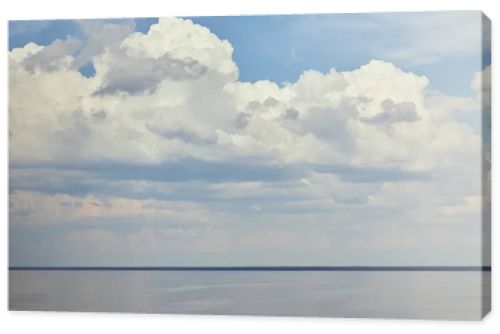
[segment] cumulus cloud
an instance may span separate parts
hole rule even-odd
[[[11,153],[13,162],[36,160],[60,160],[64,157],[85,161],[107,160],[140,163],[162,163],[187,157],[204,160],[224,160],[264,158],[274,163],[332,163],[397,167],[408,170],[431,169],[431,160],[438,157],[432,148],[417,148],[423,136],[442,139],[443,145],[447,140],[431,122],[432,112],[426,105],[427,79],[401,70],[389,63],[375,60],[353,72],[331,71],[325,74],[314,71],[304,72],[297,82],[280,87],[270,81],[260,81],[253,84],[236,81],[238,71],[231,57],[232,49],[227,41],[221,41],[207,29],[182,19],[163,19],[146,34],[134,33],[124,37],[121,43],[105,49],[93,58],[96,75],[86,79],[73,67],[63,67],[32,74],[26,61],[49,50],[61,48],[58,41],[31,54],[32,46],[26,51],[13,50],[11,56],[11,105],[14,109],[11,124]],[[468,140],[466,131],[454,126],[454,119],[442,124],[456,132],[453,137]],[[59,97],[47,99],[59,82],[61,84]],[[23,99],[28,85],[32,94],[29,102]],[[71,63],[75,57],[66,52],[62,58]],[[45,139],[33,148],[30,143],[41,136]],[[27,141],[20,131],[31,133],[32,140]],[[390,128],[367,126],[390,123]],[[34,120],[27,125],[26,119]]]
[[[24,68],[32,72],[38,69],[44,71],[54,71],[63,66],[67,66],[71,64],[71,60],[73,56],[81,46],[82,42],[79,40],[71,37],[63,41],[58,39],[48,46],[40,49],[36,52],[31,54],[25,58],[24,57],[23,64]]]

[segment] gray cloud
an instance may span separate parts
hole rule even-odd
[[[234,162],[213,162],[190,159],[186,159],[163,164],[155,165],[136,165],[100,162],[95,164],[79,165],[63,164],[51,165],[10,165],[9,188],[10,193],[17,190],[33,190],[48,193],[65,193],[72,194],[101,193],[125,195],[135,197],[139,195],[128,186],[116,188],[116,184],[122,181],[144,181],[174,183],[179,185],[179,189],[169,195],[168,199],[177,199],[196,198],[211,202],[218,197],[212,192],[203,194],[203,184],[226,182],[265,182],[271,184],[280,184],[280,187],[285,187],[284,182],[292,181],[296,183],[312,173],[320,173],[337,175],[345,182],[351,183],[354,187],[358,184],[376,184],[382,182],[400,182],[416,180],[429,180],[433,176],[427,173],[406,171],[396,167],[387,168],[375,167],[357,167],[345,165],[333,165],[297,164],[284,166],[275,164],[261,164],[248,161]],[[165,192],[159,193],[149,189],[145,197],[165,198]],[[350,197],[338,193],[338,189],[332,189],[332,194],[336,193],[337,199],[351,201]],[[265,198],[264,194],[259,194],[254,200]]]
[[[305,128],[308,132],[312,133],[317,137],[333,144],[338,149],[343,152],[353,152],[356,147],[356,139],[347,131],[347,123],[351,118],[356,117],[358,113],[356,101],[349,99],[344,99],[337,108],[311,108],[309,114],[305,120]]]
[[[75,61],[77,67],[81,66],[92,61],[92,58],[103,53],[107,49],[117,49],[124,38],[125,38],[134,32],[134,24],[133,20],[120,20],[120,23],[111,23],[101,20],[80,20],[79,23],[83,30],[85,37],[85,43],[84,45],[78,54]]]
[[[182,141],[186,143],[198,145],[208,145],[215,144],[217,140],[215,133],[209,132],[193,131],[192,129],[179,127],[173,128],[168,128],[162,127],[156,124],[146,124],[147,128],[152,132],[162,137],[169,139],[177,139]]]
[[[286,110],[284,115],[283,116],[284,119],[295,120],[297,120],[299,117],[299,111],[293,108],[290,108]]]
[[[279,101],[274,98],[270,97],[266,99],[263,104],[264,107],[273,107],[279,104]]]
[[[47,71],[52,71],[56,70],[60,67],[64,57],[73,55],[81,48],[83,43],[78,39],[71,37],[63,41],[63,40],[58,39],[38,52],[26,58],[23,62],[26,69],[30,71],[34,71],[37,68]]]
[[[430,178],[429,173],[406,171],[397,167],[372,167],[368,166],[364,167],[360,167],[343,165],[335,165],[314,165],[313,167],[314,171],[321,173],[326,173],[339,175],[342,179],[342,180],[355,183],[360,182],[364,183],[375,182],[393,182],[413,180],[426,180]]]
[[[250,101],[247,106],[246,108],[249,110],[257,110],[261,108],[261,103],[258,101]]]
[[[106,112],[103,110],[99,110],[101,111],[97,111],[91,114],[91,117],[96,120],[104,120],[107,116]]]
[[[287,166],[276,164],[253,163],[247,160],[241,161],[226,162],[206,161],[194,159],[184,159],[156,165],[123,164],[111,162],[107,163],[103,162],[94,164],[90,163],[86,164],[78,163],[73,164],[69,163],[58,163],[41,165],[39,164],[21,164],[11,165],[10,168],[49,168],[70,171],[91,172],[103,179],[114,180],[144,180],[168,182],[170,181],[181,182],[196,180],[211,182],[252,181],[259,181],[270,182],[287,180],[302,177],[305,172],[304,166],[296,165]]]
[[[158,59],[130,57],[126,54],[118,58],[118,59],[109,72],[105,75],[103,85],[97,93],[100,94],[113,94],[119,92],[125,92],[131,94],[137,94],[154,91],[158,83],[165,79],[176,81],[195,79],[200,77],[207,73],[207,67],[201,64],[197,61],[189,58],[185,59],[178,59],[165,55]]]
[[[421,119],[416,111],[416,107],[415,103],[406,101],[397,103],[394,103],[393,99],[388,98],[381,102],[380,107],[381,105],[382,112],[370,118],[363,118],[362,120],[368,123],[375,124],[389,124],[403,122],[415,122]]]
[[[237,114],[235,118],[235,126],[239,129],[245,128],[248,124],[250,120],[252,114],[246,113],[241,112]]]

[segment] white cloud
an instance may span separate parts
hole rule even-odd
[[[185,20],[173,18],[160,18],[159,23],[152,26],[147,34],[137,33],[131,35],[122,41],[121,46],[128,55],[144,58],[158,59],[165,55],[169,55],[176,59],[192,59],[202,64],[212,71],[216,72],[220,75],[229,77],[229,79],[236,79],[237,73],[237,68],[232,59],[233,48],[228,41],[222,41],[205,27],[194,24],[189,20]]]
[[[92,78],[84,78],[71,63],[74,59],[71,48],[62,48],[59,40],[46,47],[29,46],[11,51],[11,103],[11,158],[13,162],[62,161],[99,161],[106,160],[141,163],[157,163],[186,157],[221,160],[260,157],[282,163],[316,162],[399,167],[408,170],[431,170],[447,155],[442,152],[461,146],[468,152],[466,144],[477,140],[465,127],[457,125],[453,119],[436,119],[427,102],[427,79],[401,70],[389,63],[375,60],[353,72],[337,72],[333,69],[327,74],[311,71],[304,72],[297,82],[280,87],[271,82],[242,83],[237,81],[238,70],[231,57],[233,47],[226,41],[221,41],[207,29],[187,20],[168,18],[151,27],[147,34],[131,33],[117,46],[92,49],[103,53],[93,55],[96,76]],[[50,53],[50,69],[45,60],[37,65],[36,56]],[[31,68],[39,68],[35,74]],[[60,51],[47,53],[53,49]]]
[[[77,196],[65,194],[45,194],[40,192],[26,191],[15,191],[10,196],[10,213],[12,226],[19,226],[63,224],[78,222],[89,222],[94,225],[115,219],[131,221],[135,223],[145,220],[151,220],[162,223],[171,223],[176,224],[185,222],[190,223],[217,223],[219,219],[223,217],[223,213],[217,214],[209,212],[196,203],[185,201],[174,201],[151,199],[135,199],[120,197],[88,195],[82,196]]]

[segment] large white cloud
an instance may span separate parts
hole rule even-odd
[[[327,74],[311,71],[304,72],[297,82],[280,87],[271,82],[244,83],[237,81],[238,70],[231,57],[233,47],[226,41],[221,41],[207,29],[185,19],[163,19],[146,34],[134,33],[123,37],[121,43],[99,48],[93,46],[93,60],[96,71],[95,77],[87,78],[81,75],[74,64],[79,56],[74,54],[74,40],[58,41],[44,48],[29,43],[25,48],[12,50],[10,63],[11,157],[13,162],[76,160],[95,161],[106,159],[128,162],[163,162],[182,157],[225,159],[257,156],[284,162],[328,162],[399,166],[413,170],[433,168],[446,151],[458,148],[470,153],[467,147],[479,139],[465,127],[439,115],[440,109],[429,107],[426,94],[428,79],[401,70],[387,62],[373,61],[355,71],[338,73],[333,69]],[[93,45],[97,32],[93,31]],[[101,29],[110,32],[106,25]]]

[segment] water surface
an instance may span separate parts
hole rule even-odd
[[[491,273],[478,271],[252,271],[177,271],[123,270],[117,271],[87,270],[83,271],[67,270],[9,270],[9,309],[15,310],[122,312],[153,313],[267,315],[286,316],[415,318],[475,320],[481,318],[481,279],[489,281]]]

